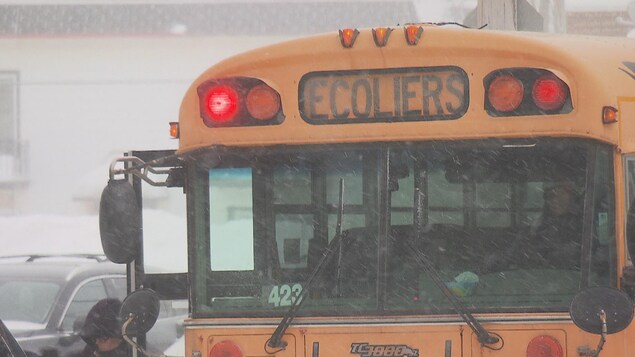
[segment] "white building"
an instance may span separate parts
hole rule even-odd
[[[177,120],[181,98],[192,80],[210,65],[237,52],[293,37],[347,27],[393,26],[416,21],[462,21],[476,5],[476,0],[437,1],[433,0],[361,0],[338,3],[323,0],[303,1],[202,1],[186,3],[164,0],[109,1],[100,0],[0,0],[0,215],[65,214],[95,214],[101,189],[106,184],[109,161],[127,150],[176,148],[178,142],[168,139],[168,122]],[[577,12],[602,11],[586,2],[572,0],[565,3]],[[627,0],[602,2],[612,11],[626,10]],[[550,9],[543,4],[536,4],[542,9]],[[553,0],[561,6],[565,0]]]

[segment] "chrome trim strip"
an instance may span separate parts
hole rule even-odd
[[[59,334],[53,334],[37,335],[33,336],[15,337],[16,341],[20,342],[31,341],[46,339],[59,339],[65,337],[69,337],[73,335],[71,334],[65,333],[61,335]]]
[[[305,319],[297,318],[292,326],[297,327],[326,326],[353,326],[366,325],[385,326],[398,325],[425,326],[440,325],[444,324],[449,325],[463,325],[466,323],[458,317],[435,317],[419,318],[415,317],[397,318],[379,318],[353,319],[346,320],[333,318],[321,320]],[[502,324],[511,325],[531,323],[572,323],[571,317],[567,314],[555,314],[553,315],[529,316],[476,316],[482,323],[489,324]],[[214,327],[242,328],[246,327],[261,328],[270,328],[275,327],[279,323],[278,319],[265,319],[261,320],[256,323],[246,320],[242,321],[230,320],[196,319],[187,319],[184,323],[185,328]]]

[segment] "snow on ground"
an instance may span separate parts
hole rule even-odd
[[[99,219],[97,215],[79,216],[47,215],[30,215],[26,216],[0,216],[0,256],[44,254],[104,254],[99,233]],[[185,272],[187,268],[186,224],[184,218],[166,212],[149,210],[143,214],[144,228],[144,250],[146,267],[152,267],[152,272]]]
[[[98,216],[67,216],[45,215],[31,215],[27,216],[0,216],[0,256],[31,254],[103,254],[99,233]]]

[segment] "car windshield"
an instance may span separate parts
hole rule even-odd
[[[0,319],[7,321],[20,321],[36,323],[44,323],[55,301],[55,299],[61,287],[59,283],[53,281],[41,280],[31,280],[0,277]]]
[[[614,214],[610,147],[582,140],[560,140],[444,142],[401,145],[391,144],[350,147],[309,148],[293,153],[277,150],[269,152],[211,152],[212,166],[201,170],[195,182],[198,211],[210,214],[196,218],[208,223],[198,230],[194,273],[195,315],[281,315],[292,303],[336,233],[340,178],[343,182],[342,248],[333,254],[307,296],[300,314],[379,314],[383,311],[428,313],[453,311],[450,303],[421,267],[413,250],[422,252],[453,293],[472,311],[566,310],[579,285],[615,285],[616,277],[609,263],[615,256],[613,220]]]

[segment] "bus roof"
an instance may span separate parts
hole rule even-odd
[[[522,138],[534,136],[567,136],[592,138],[635,150],[635,127],[620,123],[631,118],[618,117],[617,123],[603,124],[602,109],[607,106],[619,109],[622,103],[635,102],[635,66],[630,63],[635,57],[635,40],[629,39],[481,30],[442,26],[422,25],[423,31],[417,45],[408,45],[403,27],[394,29],[384,47],[376,46],[371,29],[360,30],[351,48],[344,47],[337,32],[303,38],[253,50],[227,59],[211,67],[196,79],[184,97],[180,113],[180,152],[212,145],[243,146],[289,145],[390,141],[453,140],[475,138]],[[468,84],[465,110],[450,120],[419,120],[392,122],[369,122],[349,120],[331,122],[311,123],[300,110],[300,88],[303,77],[315,72],[326,73],[358,73],[354,71],[380,70],[389,68],[406,73],[413,68],[451,69],[457,73],[463,71]],[[548,69],[569,85],[572,108],[567,114],[505,116],[491,116],[485,109],[485,78],[497,69],[524,68]],[[211,78],[250,77],[259,79],[279,93],[284,117],[277,125],[234,127],[209,127],[202,119],[197,89]]]

